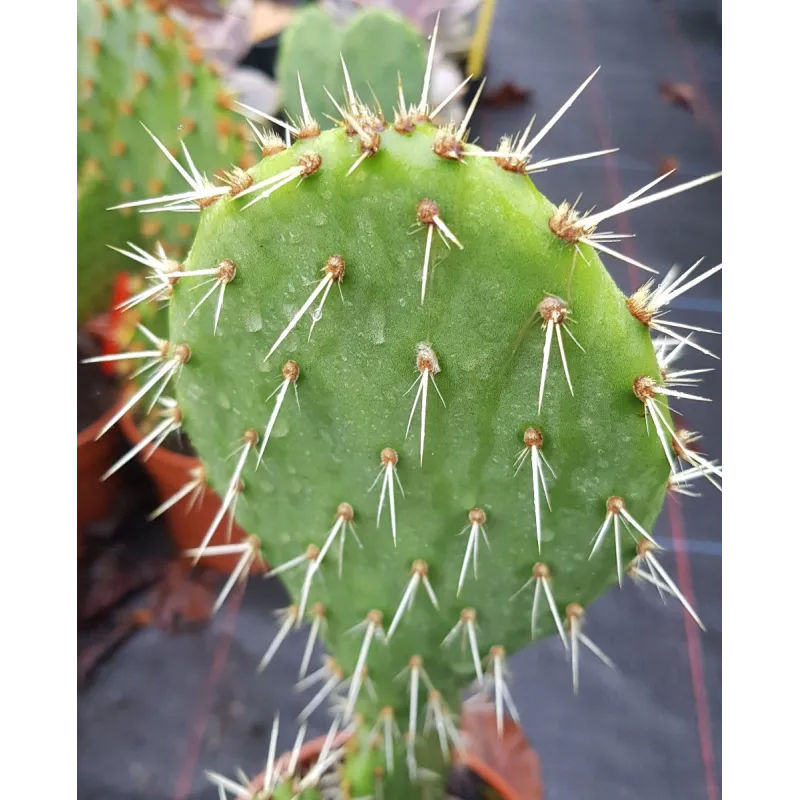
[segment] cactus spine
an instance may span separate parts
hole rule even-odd
[[[335,107],[340,126],[322,134],[305,113],[292,146],[272,153],[204,208],[192,250],[180,269],[160,277],[174,285],[169,312],[170,342],[152,368],[151,386],[161,391],[173,377],[175,408],[164,420],[187,430],[212,483],[251,538],[240,545],[225,544],[223,515],[208,529],[203,545],[187,555],[240,552],[240,565],[223,590],[220,603],[255,560],[265,557],[293,595],[259,666],[266,669],[287,636],[304,622],[311,624],[300,676],[318,690],[310,706],[333,700],[338,713],[320,761],[304,774],[271,757],[261,794],[213,773],[212,780],[243,797],[418,797],[461,743],[456,729],[461,690],[472,685],[494,698],[500,731],[506,715],[516,716],[507,658],[533,640],[556,633],[570,654],[575,690],[582,657],[608,659],[587,633],[591,602],[630,575],[689,606],[659,560],[659,548],[650,532],[668,490],[683,490],[695,479],[717,481],[722,469],[689,448],[687,435],[674,429],[666,399],[694,397],[676,388],[695,381],[670,367],[680,348],[697,343],[663,319],[667,302],[720,268],[669,279],[626,299],[605,270],[597,251],[614,256],[613,237],[597,227],[619,214],[711,180],[716,174],[657,193],[647,186],[612,208],[587,215],[545,199],[526,174],[562,160],[536,161],[533,150],[590,81],[534,136],[529,129],[489,153],[467,142],[467,125],[435,127],[429,120],[429,60],[420,101],[409,107],[401,96],[392,121],[364,104],[349,84]],[[332,655],[323,664],[311,665],[311,647],[318,636]],[[655,348],[649,331],[655,324],[677,345]],[[210,287],[202,302],[194,288],[205,279]],[[346,746],[334,745],[340,731],[352,734]]]

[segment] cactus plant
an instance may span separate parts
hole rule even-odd
[[[326,700],[335,701],[336,719],[317,763],[300,775],[296,755],[277,762],[274,736],[263,789],[246,788],[214,773],[211,779],[240,798],[423,797],[461,743],[456,724],[461,691],[472,684],[494,699],[500,733],[507,715],[516,718],[507,658],[533,640],[556,634],[569,654],[575,691],[582,657],[608,659],[586,632],[593,600],[628,577],[680,602],[700,621],[661,563],[658,544],[650,532],[668,491],[686,492],[703,477],[718,487],[722,469],[689,446],[694,434],[675,429],[666,400],[692,397],[693,371],[674,371],[674,360],[685,346],[706,350],[665,315],[668,303],[722,267],[670,275],[626,298],[606,271],[599,254],[631,260],[613,249],[614,235],[598,227],[620,214],[713,180],[718,173],[653,193],[662,176],[608,209],[582,214],[573,206],[548,201],[527,176],[538,170],[611,151],[536,161],[535,149],[595,75],[590,76],[535,135],[528,129],[489,152],[468,143],[467,124],[437,127],[430,122],[430,57],[419,102],[409,107],[401,94],[392,122],[364,103],[347,80],[344,101],[335,101],[338,129],[321,133],[306,115],[291,147],[279,146],[209,204],[204,195],[147,200],[157,209],[188,201],[205,203],[194,244],[185,263],[156,269],[156,279],[170,288],[169,337],[154,354],[146,386],[162,393],[171,379],[175,394],[165,412],[164,426],[186,428],[224,507],[252,535],[244,544],[225,544],[222,512],[190,557],[237,552],[241,561],[220,595],[218,606],[253,563],[265,557],[293,596],[259,666],[265,669],[291,630],[309,622],[300,682],[317,690],[300,720]],[[310,665],[315,642],[322,639],[330,654],[317,670]],[[341,747],[336,731],[351,733]],[[666,339],[654,345],[653,329]]]
[[[129,209],[118,211],[100,227],[96,220],[110,207],[146,191],[173,193],[180,191],[182,178],[165,160],[140,122],[145,122],[176,156],[185,137],[200,161],[228,171],[245,156],[243,141],[248,129],[229,109],[233,102],[218,79],[214,65],[204,62],[203,53],[164,11],[166,3],[155,0],[80,0],[78,7],[78,228],[79,236],[78,315],[80,320],[105,308],[114,276],[121,270],[119,257],[106,248],[106,242],[129,242],[152,247],[158,239],[167,243],[173,253],[185,253],[197,227],[191,213],[141,217]]]

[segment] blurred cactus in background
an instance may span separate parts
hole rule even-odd
[[[323,4],[340,21],[348,20],[351,16],[365,9],[391,9],[400,14],[425,35],[431,35],[437,19],[439,23],[438,38],[440,54],[451,57],[464,55],[468,50],[472,42],[479,13],[483,0],[323,0]]]
[[[298,13],[282,34],[277,71],[283,105],[290,118],[298,120],[303,112],[297,82],[298,73],[303,75],[306,106],[324,129],[332,126],[327,117],[331,105],[326,91],[337,92],[342,88],[341,62],[343,57],[354,90],[377,108],[391,109],[397,96],[398,79],[408,96],[417,96],[421,90],[426,58],[426,37],[430,32],[437,13],[423,12],[420,3],[334,3],[309,6]],[[447,103],[447,119],[459,122],[466,111],[458,98],[464,92],[467,81],[451,60],[436,55],[430,78],[430,96],[432,108]],[[438,35],[459,30],[460,12],[453,6],[440,26]]]
[[[245,124],[231,110],[232,98],[220,82],[215,65],[206,62],[202,51],[165,11],[167,4],[156,0],[78,0],[78,319],[83,319],[106,308],[113,279],[123,267],[122,260],[105,246],[110,241],[152,247],[160,240],[171,254],[185,254],[196,229],[196,214],[174,213],[157,217],[137,215],[130,209],[107,214],[105,209],[145,192],[179,193],[187,176],[194,181],[203,180],[187,162],[182,175],[167,162],[148,134],[151,129],[174,157],[183,158],[182,141],[190,142],[199,164],[217,164],[219,169],[231,170],[234,165],[247,166],[244,139],[249,135]]]

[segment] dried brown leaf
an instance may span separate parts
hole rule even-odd
[[[462,708],[461,727],[467,753],[466,764],[485,780],[488,776],[483,765],[500,777],[514,794],[499,794],[504,800],[543,800],[540,763],[537,755],[528,742],[522,729],[510,719],[505,718],[502,738],[497,732],[494,705],[486,703],[469,703]]]
[[[526,102],[531,93],[528,89],[522,87],[512,82],[505,82],[495,89],[484,94],[482,105],[484,106],[498,108],[506,108],[520,105]]]
[[[665,101],[694,114],[696,94],[695,89],[691,84],[669,81],[662,81],[659,85],[659,96]]]

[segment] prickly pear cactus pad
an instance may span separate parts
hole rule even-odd
[[[322,549],[340,503],[350,503],[355,537],[343,529],[342,581],[337,578],[337,544],[323,560],[308,597],[328,607],[326,639],[348,673],[357,661],[362,638],[345,632],[376,608],[387,631],[418,559],[425,563],[432,596],[423,588],[388,643],[370,651],[369,669],[383,703],[406,710],[407,688],[392,679],[422,647],[428,654],[424,666],[434,685],[454,701],[454,691],[476,676],[468,652],[438,645],[470,607],[492,639],[481,642],[481,656],[495,643],[513,652],[531,641],[530,595],[508,599],[540,560],[550,567],[555,600],[562,611],[571,600],[586,604],[617,580],[612,542],[587,561],[591,538],[603,520],[607,497],[622,495],[635,518],[648,530],[662,505],[669,468],[657,438],[648,434],[632,382],[640,375],[659,375],[649,331],[627,312],[624,298],[589,247],[582,261],[548,227],[555,209],[524,176],[510,174],[488,159],[474,159],[466,167],[434,153],[435,130],[423,123],[411,134],[382,131],[380,151],[345,180],[359,147],[343,130],[328,133],[263,163],[252,173],[258,182],[292,167],[306,147],[322,157],[319,169],[305,180],[243,211],[244,199],[220,202],[206,212],[185,269],[200,270],[231,260],[237,273],[227,288],[216,337],[213,301],[187,320],[198,299],[188,280],[178,282],[170,311],[171,338],[190,345],[193,354],[175,384],[185,426],[221,493],[230,479],[231,454],[249,428],[259,432],[236,515],[246,530],[261,535],[271,563],[280,564],[300,555],[310,543]],[[552,349],[541,412],[536,411],[545,335],[535,317],[542,302],[568,309],[575,322],[559,322],[559,333],[569,326],[586,353],[564,332],[561,338],[575,393],[571,394],[555,345]],[[380,470],[390,467],[395,484],[396,547],[388,507],[375,525],[381,485],[369,490]],[[265,357],[294,315],[320,285],[324,291],[266,362]],[[264,433],[276,397],[268,398],[285,379],[291,382],[265,448]],[[421,222],[417,207],[439,217],[461,244],[445,247],[434,222]],[[459,536],[474,507],[483,510],[485,536]],[[457,595],[461,564],[468,544],[477,548],[478,578],[471,566]],[[298,597],[307,571],[302,566],[283,577]],[[424,306],[420,301],[427,238],[432,251]],[[622,548],[626,564],[635,554],[636,542],[627,534]],[[552,617],[542,614],[537,634],[554,632]],[[529,453],[515,476],[515,458],[536,449],[534,477]],[[284,379],[282,368],[295,360],[299,374]],[[327,289],[328,296],[315,324],[314,313]],[[525,442],[528,429],[538,431],[533,446]]]
[[[79,251],[79,318],[102,308],[114,275],[122,269],[120,258],[105,248],[111,221],[124,236],[112,240],[117,245],[130,240],[151,247],[161,240],[172,254],[185,254],[196,230],[196,215],[173,213],[138,215],[132,208],[118,209],[104,225],[97,225],[97,217],[107,215],[105,209],[146,194],[175,194],[185,189],[184,177],[171,165],[141,123],[145,124],[176,157],[186,141],[199,163],[213,165],[213,169],[230,169],[246,156],[243,138],[250,136],[245,122],[232,112],[233,100],[224,88],[213,65],[204,61],[202,52],[165,12],[165,3],[154,0],[78,0],[78,83]]]
[[[307,112],[292,147],[275,150],[204,207],[192,250],[183,264],[155,269],[156,285],[170,286],[169,341],[155,340],[148,388],[162,392],[171,377],[175,396],[165,406],[163,429],[187,431],[223,504],[200,547],[186,554],[197,561],[209,553],[240,553],[239,567],[224,587],[218,605],[258,558],[265,558],[293,595],[259,666],[265,669],[290,631],[307,622],[307,646],[299,670],[302,686],[316,688],[301,721],[325,701],[339,702],[333,729],[316,766],[303,776],[269,762],[265,797],[295,796],[316,786],[339,760],[340,797],[373,796],[379,782],[386,798],[423,796],[407,783],[441,767],[459,741],[455,720],[462,690],[473,684],[494,697],[499,730],[507,714],[516,717],[508,657],[538,638],[556,634],[568,652],[577,692],[581,656],[610,661],[587,634],[587,610],[599,595],[630,577],[689,606],[662,565],[651,531],[667,491],[687,492],[702,477],[717,485],[722,469],[692,448],[697,434],[675,429],[666,403],[671,397],[698,399],[680,388],[696,384],[695,372],[673,369],[681,348],[701,346],[665,314],[669,302],[721,267],[697,273],[698,264],[625,298],[598,256],[621,257],[603,223],[620,214],[701,184],[718,175],[652,192],[658,179],[610,209],[586,214],[545,199],[528,177],[530,172],[609,151],[537,162],[534,149],[591,80],[587,79],[550,122],[486,152],[467,142],[468,117],[460,127],[431,125],[428,98],[430,60],[420,102],[409,107],[401,94],[393,120],[364,105],[346,78],[345,98],[331,102],[340,127],[319,134]],[[226,515],[233,515],[252,536],[242,545],[225,542]],[[331,653],[322,665],[310,662],[318,638]],[[348,746],[333,746],[337,730],[355,732]],[[664,337],[656,349],[650,330]]]

